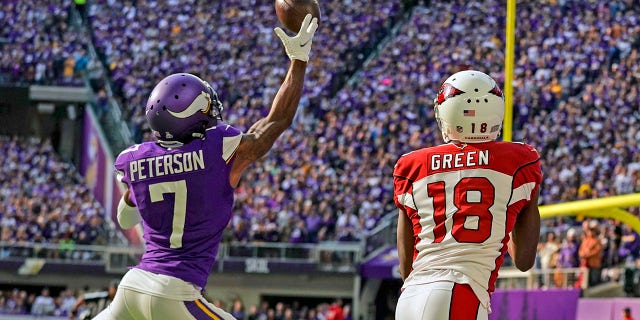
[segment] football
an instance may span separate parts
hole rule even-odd
[[[304,17],[308,14],[312,14],[312,16],[318,18],[318,24],[320,20],[321,14],[319,4],[317,0],[275,0],[275,9],[278,19],[285,28],[295,33],[298,33]]]

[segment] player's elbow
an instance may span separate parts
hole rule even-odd
[[[523,272],[525,272],[529,270],[534,266],[535,260],[535,256],[533,257],[528,257],[520,259],[516,259],[514,262],[517,269]]]
[[[517,234],[513,234],[512,240],[509,245],[509,252],[517,269],[524,272],[529,270],[534,266],[537,253],[537,242],[532,239],[528,239],[524,244],[521,238],[517,237]]]

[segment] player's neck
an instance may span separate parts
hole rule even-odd
[[[469,144],[455,140],[453,140],[449,143],[459,148],[460,149],[464,149]]]

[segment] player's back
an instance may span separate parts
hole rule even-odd
[[[194,284],[203,288],[214,263],[222,233],[230,218],[233,202],[233,190],[229,182],[232,155],[240,139],[240,132],[230,126],[222,125],[207,130],[205,139],[197,139],[187,144],[174,148],[165,148],[154,142],[148,142],[136,145],[122,152],[117,159],[115,164],[119,177],[131,187],[131,199],[136,205],[141,215],[146,249],[137,268],[155,273],[172,276]]]
[[[439,279],[470,283],[475,291],[491,291],[505,252],[509,233],[513,228],[517,215],[529,202],[541,180],[538,153],[530,146],[520,143],[489,142],[473,144],[448,144],[419,150],[406,154],[399,159],[394,170],[396,203],[404,208],[411,220],[416,237],[413,266],[413,270],[406,280],[405,285],[435,281]]]

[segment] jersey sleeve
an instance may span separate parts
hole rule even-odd
[[[138,149],[139,145],[134,145],[122,151],[117,157],[114,162],[114,172],[116,180],[121,183],[127,188],[132,191],[129,194],[129,202],[136,204],[135,197],[133,193],[133,187],[131,186],[131,182],[129,168],[129,162],[133,159],[131,154]]]
[[[229,163],[235,154],[240,143],[242,138],[242,132],[238,129],[230,125],[224,124],[217,126],[214,128],[207,130],[207,135],[208,137],[220,134],[222,137],[222,157],[225,162]]]
[[[394,201],[396,206],[406,212],[409,211],[407,207],[411,208],[415,208],[412,197],[413,182],[410,176],[412,170],[409,158],[404,154],[397,162],[394,168],[393,178],[394,182]]]
[[[540,162],[540,157],[537,151],[531,146],[526,144],[522,144],[519,153],[522,158],[522,165],[515,171],[513,184],[514,190],[510,204],[510,205],[520,201],[524,201],[528,204],[533,197],[539,192],[542,181],[542,174]]]
[[[128,163],[131,157],[130,155],[131,147],[121,152],[117,157],[114,162],[114,173],[117,181],[129,185],[130,181],[128,174]]]

